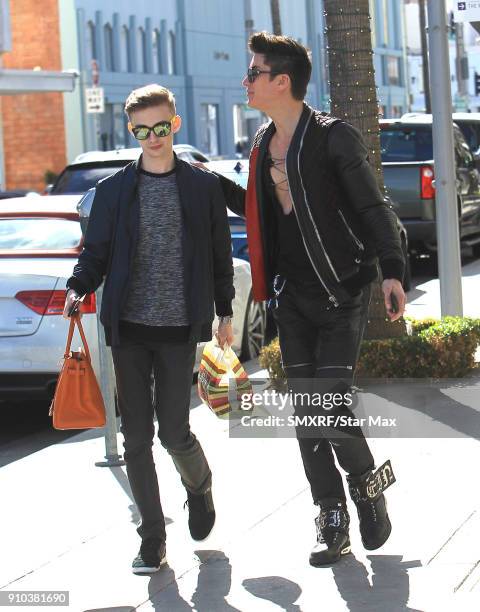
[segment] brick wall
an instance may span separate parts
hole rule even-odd
[[[45,187],[44,174],[48,169],[58,173],[66,164],[66,155],[63,101],[63,93],[50,93],[14,95],[2,97],[3,138],[7,189],[32,189],[40,191]],[[32,69],[38,66],[43,70],[62,70],[60,46],[60,33],[58,7],[58,0],[10,0],[12,39],[12,52],[3,55],[3,64],[4,68],[21,69]]]

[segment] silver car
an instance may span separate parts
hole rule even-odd
[[[46,196],[42,198],[16,198],[5,201],[0,209],[0,400],[13,399],[49,399],[54,390],[65,347],[68,323],[62,316],[66,284],[82,248],[82,234],[77,206],[80,198],[74,196]],[[236,296],[233,304],[234,350],[245,359],[255,357],[263,343],[264,320],[251,321],[251,276],[249,263],[234,258],[234,281]],[[98,370],[97,310],[95,295],[90,295],[84,301],[82,321],[92,356],[94,368]],[[197,368],[204,345],[199,344],[197,352]],[[75,337],[72,347],[80,346],[80,339]]]

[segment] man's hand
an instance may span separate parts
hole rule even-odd
[[[385,279],[382,284],[382,288],[384,295],[385,305],[388,317],[389,317],[391,322],[398,320],[404,313],[406,301],[406,297],[401,284],[399,280],[395,279]]]
[[[217,330],[215,334],[219,345],[224,348],[226,342],[230,347],[234,341],[233,326],[231,322],[220,322],[218,326]]]
[[[70,318],[70,314],[71,310],[74,305],[74,303],[80,299],[80,297],[73,289],[69,289],[66,296],[64,308],[63,313],[63,317],[66,319]],[[80,315],[79,311],[78,312]]]
[[[201,168],[205,170],[209,170],[205,165],[204,163],[199,161],[194,161],[196,162],[189,162],[192,163],[190,164],[200,168]]]

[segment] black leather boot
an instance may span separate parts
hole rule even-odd
[[[332,564],[338,561],[343,556],[351,552],[348,527],[349,527],[349,515],[344,501],[337,499],[325,499],[320,501],[320,505],[321,509],[319,515],[315,520],[317,532],[317,542],[310,555],[310,565],[317,567]]]
[[[391,532],[391,523],[387,513],[386,502],[383,492],[396,480],[389,460],[374,473],[372,469],[360,475],[354,476],[347,476],[350,494],[356,506],[359,519],[361,536],[364,547],[368,550],[374,550],[380,548],[387,540]]]

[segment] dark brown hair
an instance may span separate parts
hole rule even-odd
[[[277,74],[288,74],[291,81],[291,92],[294,99],[303,100],[306,94],[308,84],[311,76],[312,66],[308,49],[291,37],[280,35],[276,35],[263,31],[252,35],[249,40],[249,48],[252,53],[264,54],[265,58],[265,62],[271,69],[274,74],[270,75],[270,79],[274,78]]]

